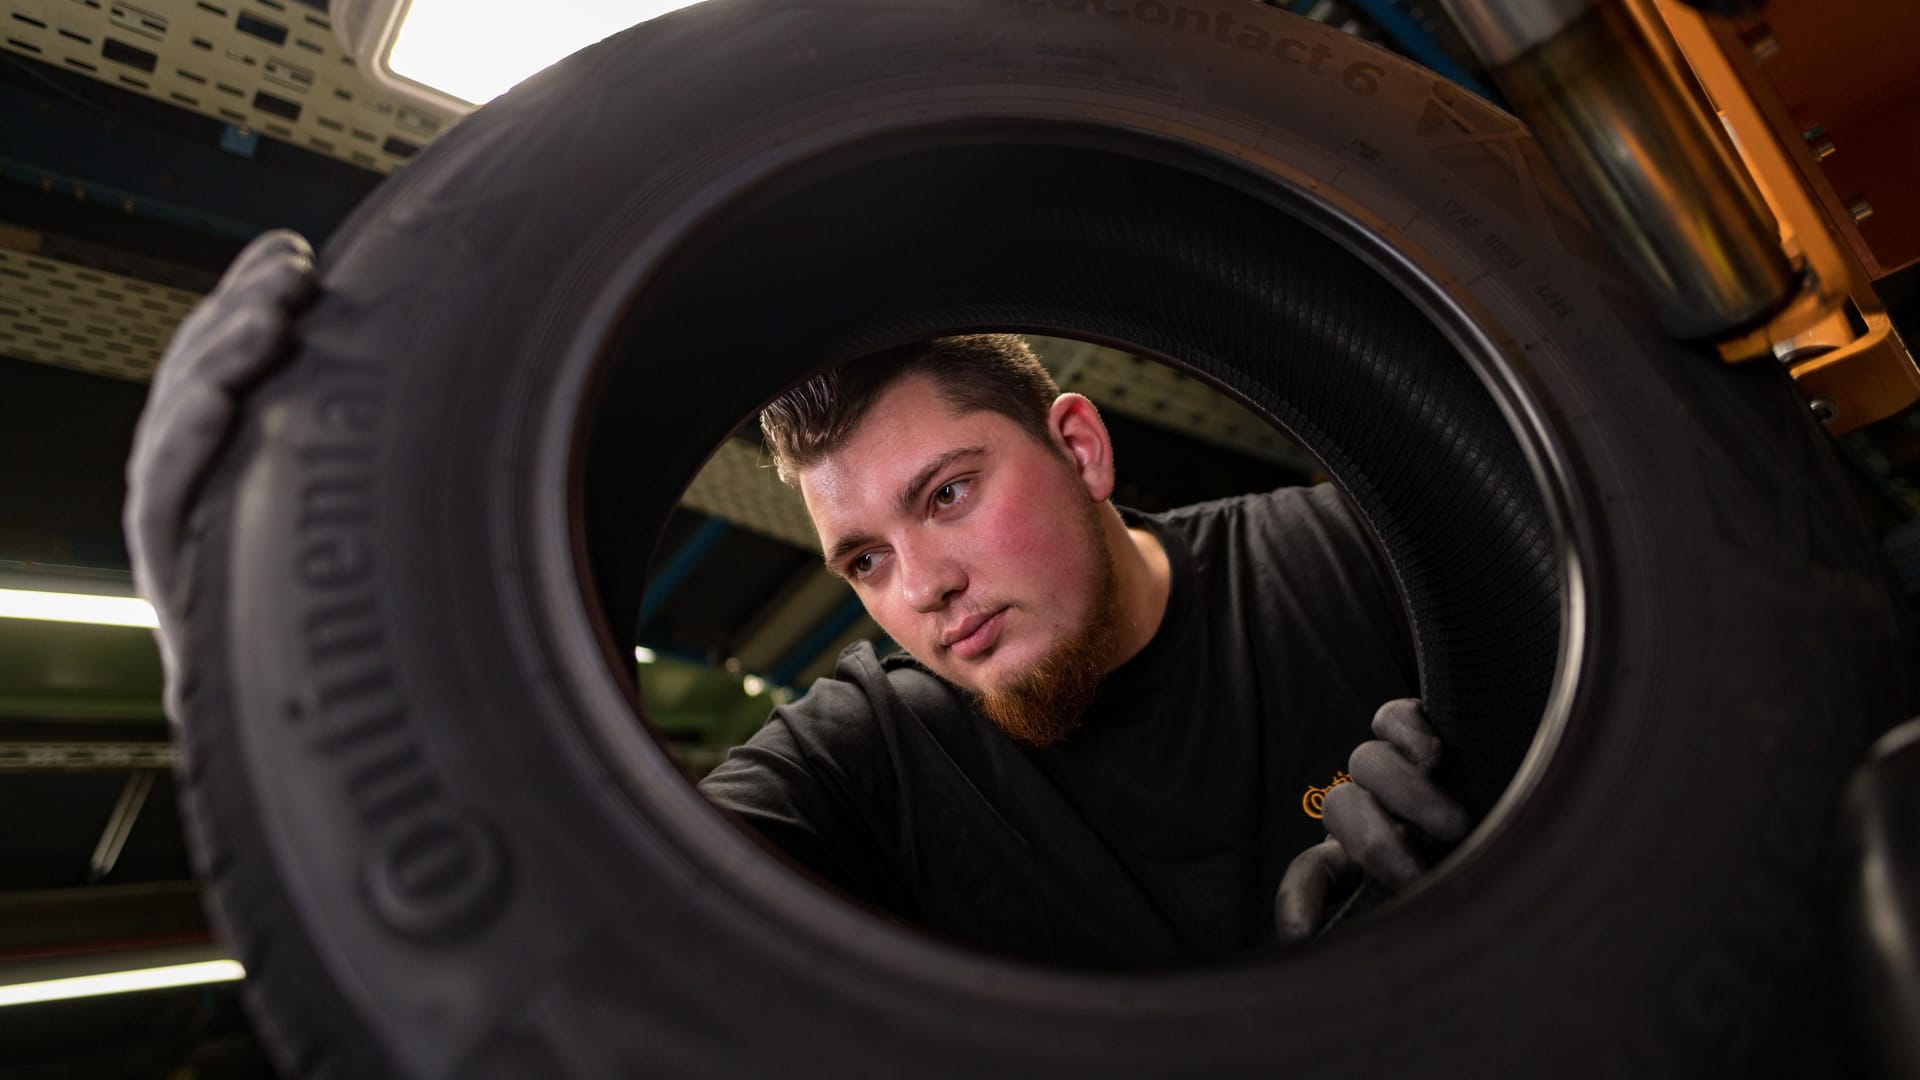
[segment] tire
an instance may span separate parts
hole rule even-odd
[[[539,76],[459,125],[377,192],[322,254],[323,296],[300,322],[297,360],[262,387],[196,509],[182,795],[216,923],[246,965],[256,1014],[289,1069],[320,1076],[849,1075],[1808,1075],[1845,1067],[1817,988],[1829,986],[1827,906],[1838,872],[1829,837],[1843,775],[1909,701],[1892,594],[1826,440],[1778,369],[1722,367],[1660,338],[1515,121],[1406,62],[1302,19],[1227,1],[715,2],[621,34]],[[808,366],[941,331],[1000,327],[1083,337],[1178,361],[1280,421],[1320,458],[1367,518],[1400,581],[1419,643],[1423,690],[1456,762],[1455,784],[1491,815],[1412,895],[1281,957],[1149,977],[1023,967],[950,947],[863,914],[790,871],[711,810],[635,720],[634,687],[613,643],[629,641],[644,554],[687,478],[738,422]]]

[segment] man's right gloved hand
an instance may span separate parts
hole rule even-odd
[[[128,495],[122,518],[137,590],[155,607],[159,624],[157,635],[166,681],[166,706],[170,715],[178,715],[179,648],[184,639],[184,599],[178,580],[188,512],[205,474],[235,424],[239,397],[289,355],[291,320],[314,294],[313,251],[305,239],[287,230],[273,230],[255,239],[243,250],[212,292],[182,321],[160,361],[136,430],[127,469]]]
[[[1349,761],[1351,781],[1337,785],[1323,799],[1323,819],[1330,837],[1293,858],[1277,891],[1275,909],[1277,936],[1286,945],[1307,940],[1330,924],[1342,895],[1351,891],[1361,874],[1386,893],[1396,892],[1422,874],[1427,867],[1413,839],[1417,833],[1449,849],[1466,835],[1472,823],[1467,811],[1430,778],[1443,750],[1418,699],[1399,699],[1382,705],[1371,722],[1376,738],[1357,747]]]

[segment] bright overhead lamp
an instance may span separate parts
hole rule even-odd
[[[697,0],[545,0],[537,4],[507,0],[334,0],[331,10],[336,31],[364,73],[386,91],[448,116],[460,116],[568,55],[621,30],[691,4]]]
[[[233,981],[243,979],[246,972],[238,962],[224,959],[168,965],[4,985],[0,985],[0,1006],[26,1004],[138,991]]]
[[[0,588],[0,618],[8,618],[151,628],[159,626],[154,610],[148,602],[136,597]]]

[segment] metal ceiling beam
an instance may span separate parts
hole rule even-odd
[[[868,616],[861,614],[837,637],[827,642],[787,685],[803,689],[811,685],[814,680],[834,674],[838,656],[846,647],[860,640],[872,641],[877,652],[883,655],[892,650],[893,645],[878,625]]]
[[[0,962],[23,957],[27,953],[49,951],[70,952],[90,946],[107,946],[135,939],[204,940],[207,929],[198,886],[190,881],[135,885],[106,885],[0,893]]]
[[[0,115],[6,115],[7,137],[0,170],[8,179],[120,207],[123,211],[241,241],[275,225],[295,228],[318,244],[336,228],[362,194],[264,166],[210,144],[197,144],[170,133],[107,116],[47,92],[0,85]]]
[[[135,770],[171,770],[178,764],[178,751],[168,742],[155,740],[135,742],[0,742],[0,772],[63,772]]]
[[[850,598],[849,588],[843,581],[815,563],[798,575],[764,608],[750,620],[749,628],[735,653],[745,671],[764,674],[774,672],[811,629],[825,621]]]
[[[767,676],[775,685],[792,686],[802,673],[810,667],[853,626],[866,615],[865,608],[857,598],[849,597],[798,642]]]
[[[27,191],[16,186],[0,185],[0,222],[41,221],[35,228],[0,223],[0,248],[51,259],[85,269],[128,277],[145,283],[177,289],[198,297],[211,289],[235,253],[236,245],[205,235],[137,219],[112,210],[76,205],[37,191]],[[165,257],[147,253],[165,249]]]

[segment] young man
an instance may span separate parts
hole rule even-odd
[[[1359,870],[1391,889],[1421,872],[1404,833],[1413,827],[1450,843],[1466,832],[1465,814],[1426,778],[1440,750],[1415,701],[1412,654],[1397,600],[1359,524],[1329,488],[1279,490],[1146,517],[1113,508],[1113,446],[1091,402],[1059,391],[1018,337],[975,334],[870,358],[811,380],[768,408],[762,423],[783,477],[800,489],[830,565],[904,651],[882,659],[866,644],[845,651],[836,674],[787,707],[702,783],[702,790],[798,862],[880,910],[956,940],[1031,959],[1136,966],[1225,959],[1323,926],[1334,886]],[[137,583],[156,608],[163,661],[172,673],[184,617],[171,584],[190,495],[233,421],[240,392],[281,356],[292,313],[311,292],[311,253],[297,236],[273,232],[253,243],[171,342],[135,438],[126,523]]]
[[[801,491],[830,569],[847,580],[872,616],[905,653],[883,659],[861,644],[843,654],[836,677],[784,709],[703,783],[704,792],[817,873],[878,907],[963,940],[1029,956],[1096,962],[1165,963],[1238,955],[1274,939],[1274,894],[1291,860],[1324,837],[1314,795],[1356,766],[1369,773],[1431,759],[1438,748],[1409,700],[1381,714],[1411,753],[1381,743],[1353,757],[1380,705],[1415,693],[1413,651],[1397,599],[1361,527],[1331,489],[1285,490],[1145,517],[1114,508],[1114,448],[1093,403],[1060,392],[1019,336],[974,334],[913,346],[824,373],[783,396],[762,414],[762,429],[782,478]],[[1376,875],[1396,885],[1419,871],[1382,812],[1366,807],[1376,827],[1366,840]],[[1294,923],[1320,921],[1308,897],[1345,854],[1337,845],[1303,861],[1292,889]],[[1428,785],[1410,784],[1422,823],[1452,840],[1465,831],[1464,816]]]

